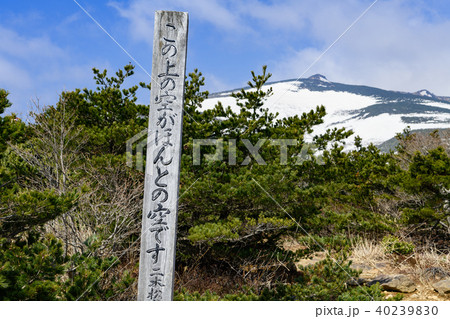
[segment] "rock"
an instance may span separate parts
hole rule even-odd
[[[326,259],[327,253],[325,252],[316,252],[309,258],[302,259],[297,262],[296,261],[297,269],[299,266],[304,267],[311,266],[316,264],[317,263]]]
[[[389,276],[385,275],[381,275],[376,277],[367,284],[370,286],[376,284],[377,282],[380,283],[381,288],[387,291],[393,291],[397,292],[410,293],[416,291],[416,285],[408,276],[404,275],[395,275]]]
[[[449,278],[442,280],[434,284],[433,283],[433,288],[438,292],[441,294],[449,294],[450,292],[450,278]]]
[[[423,277],[428,280],[440,281],[441,280],[446,279],[449,275],[449,273],[448,273],[441,268],[437,267],[428,267],[423,273]]]
[[[373,268],[369,266],[364,264],[356,263],[355,264],[351,264],[350,267],[352,269],[360,271],[369,270]]]
[[[363,278],[351,278],[348,282],[347,280],[347,285],[352,286],[361,286],[367,283],[368,280]]]
[[[431,296],[426,299],[436,300],[438,300],[440,299],[436,296]]]
[[[387,264],[383,262],[378,262],[380,263],[376,263],[375,266],[377,268],[383,268],[387,267]]]
[[[360,272],[359,276],[357,277],[364,279],[366,283],[382,273],[383,273],[384,269],[377,267],[377,265],[372,265],[360,263],[352,263],[349,267]]]

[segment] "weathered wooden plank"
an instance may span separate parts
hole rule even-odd
[[[180,158],[181,158],[184,91],[184,84],[186,61],[188,22],[188,14],[184,12],[158,11],[155,14],[151,91],[151,96],[148,132],[144,198],[138,291],[138,300],[156,301],[160,300],[167,301],[173,299],[173,289],[175,264],[176,232],[179,186]]]

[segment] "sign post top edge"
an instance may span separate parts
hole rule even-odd
[[[174,13],[177,14],[189,15],[189,13],[188,12],[178,11],[172,11],[162,10],[158,10],[154,12],[157,14],[167,13],[172,14]]]

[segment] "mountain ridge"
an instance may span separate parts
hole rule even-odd
[[[379,145],[401,132],[408,126],[412,129],[443,129],[450,128],[450,97],[438,97],[425,88],[416,92],[405,92],[382,89],[365,85],[346,84],[337,82],[331,82],[323,74],[316,74],[306,78],[268,82],[264,85],[263,90],[273,87],[273,95],[267,99],[265,105],[272,113],[279,113],[280,117],[299,115],[312,109],[319,105],[325,105],[327,112],[324,121],[317,129],[318,135],[328,128],[337,127],[344,127],[354,130],[355,134],[362,136],[364,144],[372,143]],[[236,104],[230,93],[242,90],[236,89],[211,94],[209,98],[203,104],[205,108],[211,108],[219,101],[236,109]],[[250,87],[244,87],[243,90],[250,90]]]
[[[306,78],[290,79],[274,81],[267,82],[264,86],[269,86],[274,84],[295,82],[299,82],[307,80],[311,80],[340,85],[372,89],[389,92],[408,95],[414,96],[418,96],[422,98],[438,99],[446,102],[450,102],[450,96],[442,96],[436,95],[427,89],[422,89],[416,92],[412,92],[393,90],[383,89],[361,84],[347,84],[339,82],[333,82],[328,80],[324,75],[320,74],[316,74]],[[225,90],[212,93],[208,96],[211,98],[227,93],[231,93],[239,91],[242,89],[246,90],[252,88],[249,86],[243,86],[245,87],[228,90]],[[422,95],[419,93],[424,91],[425,91],[432,96],[426,95]],[[327,80],[323,81],[318,78],[319,76]]]

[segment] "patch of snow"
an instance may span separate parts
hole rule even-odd
[[[316,74],[314,75],[309,77],[308,79],[317,80],[324,82],[331,83],[326,77],[320,74]]]
[[[422,90],[416,93],[420,94],[418,95],[429,97],[433,97],[433,96],[429,91],[425,90]]]
[[[437,107],[443,108],[450,109],[450,103],[440,102],[431,101],[427,100],[425,101],[421,100],[420,103],[425,105]]]
[[[278,112],[280,117],[285,117],[297,115],[301,115],[303,112],[307,112],[319,105],[325,105],[328,114],[339,114],[343,111],[361,109],[379,102],[376,98],[346,92],[326,91],[312,91],[303,88],[295,91],[291,90],[295,87],[294,82],[284,82],[271,85],[273,89],[273,95],[266,100],[265,107],[274,113]],[[217,97],[208,99],[203,102],[203,107],[207,109],[212,109],[220,100],[225,107],[229,105],[234,111],[239,111],[234,98],[228,96],[226,97]]]
[[[382,100],[372,96],[365,96],[348,92],[328,90],[324,91],[313,91],[299,87],[297,81],[286,81],[263,86],[266,91],[269,87],[273,87],[273,95],[265,101],[264,107],[273,113],[279,113],[278,118],[300,115],[304,112],[308,112],[320,105],[324,105],[327,113],[323,124],[314,127],[314,134],[323,134],[327,129],[336,127],[351,129],[356,133],[348,140],[351,145],[355,135],[360,135],[365,145],[370,143],[379,144],[393,137],[404,130],[409,125],[412,130],[417,129],[434,128],[438,126],[444,128],[450,128],[450,113],[438,113],[434,112],[403,114],[391,114],[385,113],[372,117],[365,114],[361,117],[354,117],[351,111],[359,110],[369,106],[382,102]],[[224,107],[230,106],[234,112],[238,112],[239,108],[236,104],[235,99],[229,96],[220,96],[204,100],[203,109],[211,109],[220,101]],[[430,101],[418,98],[421,104],[450,109],[450,103]],[[413,117],[429,118],[423,123],[406,123],[401,120],[404,116]]]

